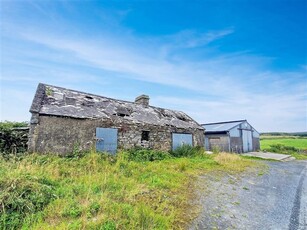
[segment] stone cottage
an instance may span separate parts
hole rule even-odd
[[[146,148],[156,149],[168,151],[174,149],[183,144],[188,144],[194,146],[204,146],[204,128],[183,112],[160,108],[149,105],[149,97],[145,95],[138,96],[134,102],[119,100],[45,84],[40,83],[38,87],[30,109],[32,115],[30,123],[29,140],[29,152],[49,153],[58,153],[63,154],[70,153],[77,148],[85,151],[95,147],[97,151],[103,151],[115,153],[118,148],[124,149],[131,148],[138,146]]]

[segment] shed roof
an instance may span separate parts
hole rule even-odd
[[[231,121],[223,122],[212,123],[202,124],[202,125],[205,129],[206,132],[225,132],[230,130],[240,124],[244,122],[246,122],[246,120],[239,120],[235,121]]]
[[[184,112],[160,108],[151,106],[145,107],[139,104],[132,102],[124,101],[78,91],[55,86],[39,83],[37,90],[30,109],[30,112],[45,115],[62,116],[76,118],[88,119],[111,118],[115,116],[119,116],[136,123],[144,123],[162,126],[168,125],[180,128],[190,128],[203,129],[203,127],[185,113]]]

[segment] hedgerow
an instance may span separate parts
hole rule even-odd
[[[23,127],[27,127],[28,124],[25,122],[15,122],[3,121],[5,122],[0,122],[0,152],[3,156],[4,155],[15,153],[22,153],[26,151],[27,151],[28,134],[28,130],[19,130],[15,128]]]

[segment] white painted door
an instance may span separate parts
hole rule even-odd
[[[252,132],[248,130],[242,130],[242,134],[243,146],[243,152],[248,152],[253,150],[252,141]]]
[[[96,135],[97,139],[96,146],[96,150],[100,152],[108,152],[114,154],[116,154],[117,148],[117,136],[118,130],[114,128],[96,128]]]
[[[252,131],[248,131],[248,150],[249,152],[253,150],[252,135]]]

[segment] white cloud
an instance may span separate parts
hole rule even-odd
[[[178,56],[170,61],[167,57],[169,53],[176,49],[205,46],[211,42],[235,32],[231,29],[201,33],[193,31],[182,31],[174,35],[160,39],[152,38],[140,38],[125,34],[124,38],[108,36],[98,36],[96,39],[67,34],[58,33],[19,27],[20,28],[12,28],[8,36],[14,35],[14,39],[18,38],[29,43],[34,47],[38,44],[46,47],[54,52],[37,51],[29,54],[32,58],[61,62],[62,68],[50,69],[49,65],[35,64],[43,67],[31,76],[4,76],[4,79],[9,80],[31,81],[31,79],[39,79],[43,76],[50,79],[54,77],[54,82],[65,82],[69,84],[85,81],[99,82],[99,76],[77,71],[67,70],[63,65],[82,65],[92,68],[121,73],[121,77],[187,89],[187,94],[180,97],[163,97],[151,96],[154,105],[183,110],[200,122],[204,123],[217,121],[241,119],[247,118],[259,131],[302,131],[306,129],[306,81],[302,80],[306,77],[305,71],[277,73],[264,67],[271,58],[252,55],[245,51],[212,57],[208,57],[195,61],[184,55]],[[187,99],[192,92],[198,95],[196,99]],[[289,83],[291,78],[299,79],[298,83]]]
[[[206,123],[224,121],[246,119],[260,132],[267,131],[286,131],[290,132],[301,131],[306,131],[307,127],[306,120],[302,122],[302,118],[306,112],[306,107],[304,107],[304,95],[285,95],[281,96],[267,95],[245,95],[248,99],[246,100],[238,98],[236,101],[232,98],[217,101],[209,98],[204,100],[196,99],[190,99],[174,97],[162,97],[158,96],[152,99],[153,103],[159,105],[171,107],[174,109],[184,111],[186,112],[200,123]]]
[[[107,39],[99,39],[99,41],[91,40],[85,40],[63,37],[59,37],[49,36],[31,33],[32,34],[23,34],[24,38],[57,50],[68,57],[68,60],[75,59],[76,63],[81,62],[96,68],[123,73],[127,75],[127,77],[139,80],[163,84],[185,88],[202,92],[206,89],[208,94],[224,93],[231,94],[235,91],[239,92],[242,86],[247,83],[243,80],[245,75],[254,80],[260,74],[254,70],[251,64],[242,65],[241,62],[245,62],[250,59],[255,62],[255,58],[240,53],[236,55],[224,57],[223,56],[197,62],[182,58],[177,62],[173,63],[154,54],[144,55],[143,51],[146,47],[129,46],[131,44],[115,43]],[[152,50],[156,50],[160,47],[153,47]]]

